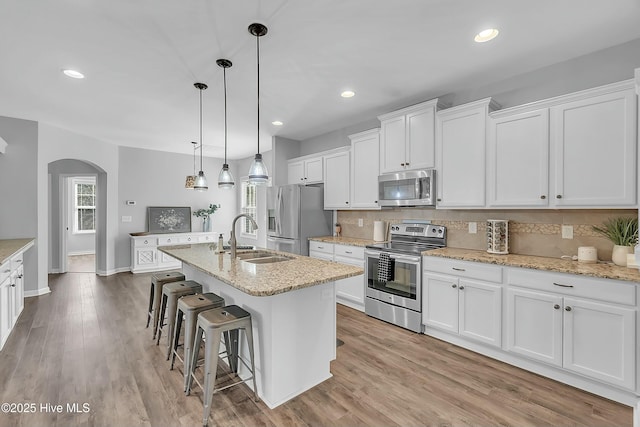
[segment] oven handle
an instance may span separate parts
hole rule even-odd
[[[412,264],[419,265],[421,264],[421,257],[417,257],[398,254],[387,252],[391,259],[402,261]],[[369,257],[375,258],[379,258],[380,251],[365,251],[365,254]]]

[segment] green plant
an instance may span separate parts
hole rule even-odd
[[[615,245],[628,246],[632,246],[636,244],[638,240],[638,217],[619,217],[617,218],[612,218],[604,222],[602,227],[592,226],[593,230],[610,239]]]
[[[218,205],[214,204],[210,204],[208,209],[199,209],[193,212],[193,215],[197,217],[204,218],[208,218],[211,214],[215,213],[218,208]]]

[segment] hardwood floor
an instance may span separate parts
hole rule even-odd
[[[67,257],[67,273],[95,273],[95,254],[87,254],[85,255],[71,255]]]
[[[272,411],[260,402],[254,403],[248,388],[241,385],[214,395],[210,425],[231,426],[345,426],[502,425],[525,426],[549,425],[632,426],[632,409],[423,335],[416,334],[368,317],[363,313],[338,305],[338,338],[345,342],[337,350],[337,358],[330,367],[334,377]],[[198,389],[189,397],[183,395],[181,368],[169,372],[164,346],[155,347],[149,330],[144,328],[150,275],[124,273],[107,277],[76,273],[50,276],[51,294],[27,299],[25,308],[14,331],[0,354],[0,402],[37,404],[36,413],[0,414],[0,426],[201,426],[202,394]],[[40,404],[63,405],[62,413],[49,413],[40,410]],[[67,412],[66,403],[79,403],[80,413]],[[83,403],[89,403],[89,412],[81,413]]]

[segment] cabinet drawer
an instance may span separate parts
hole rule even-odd
[[[7,261],[1,265],[0,266],[0,284],[7,278],[10,276],[11,270],[11,261]]]
[[[196,243],[201,242],[199,243],[213,242],[217,242],[217,238],[215,236],[211,235],[205,235],[203,236],[198,236],[197,242],[194,238],[193,240],[195,240],[190,243]]]
[[[11,270],[15,270],[23,264],[23,252],[18,253],[20,254],[14,255],[11,259]]]
[[[364,248],[360,247],[338,244],[334,245],[334,254],[337,256],[347,257],[350,258],[354,258],[360,261],[364,261]]]
[[[448,274],[455,276],[502,283],[502,267],[480,263],[447,259],[425,256],[423,259],[423,270]]]
[[[158,244],[159,246],[166,245],[173,245],[181,243],[181,241],[182,237],[176,236],[167,236],[165,237],[159,237],[158,240]]]
[[[154,237],[146,237],[144,238],[137,238],[134,240],[135,244],[134,242],[135,247],[142,247],[157,246],[157,241],[158,239]]]
[[[182,236],[179,238],[179,242],[185,244],[199,243],[198,242],[198,238],[197,236],[187,235],[186,236]]]
[[[334,251],[334,244],[315,241],[309,241],[309,250],[312,251],[317,252],[321,252],[333,255]]]
[[[507,284],[552,292],[560,294],[580,297],[629,305],[636,305],[636,285],[612,280],[586,277],[571,274],[555,273],[525,269],[509,268],[507,272]]]

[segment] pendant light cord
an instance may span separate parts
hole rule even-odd
[[[257,153],[260,153],[260,121],[260,46],[259,42],[260,36],[256,36],[257,48]]]
[[[201,88],[199,89],[200,93],[200,171],[203,171],[203,167],[202,150],[203,152],[202,145],[202,90]]]
[[[224,164],[227,164],[227,96],[226,73],[226,67],[223,67],[223,71],[224,91],[224,110],[225,114],[224,125],[224,137],[225,143],[224,150]]]

